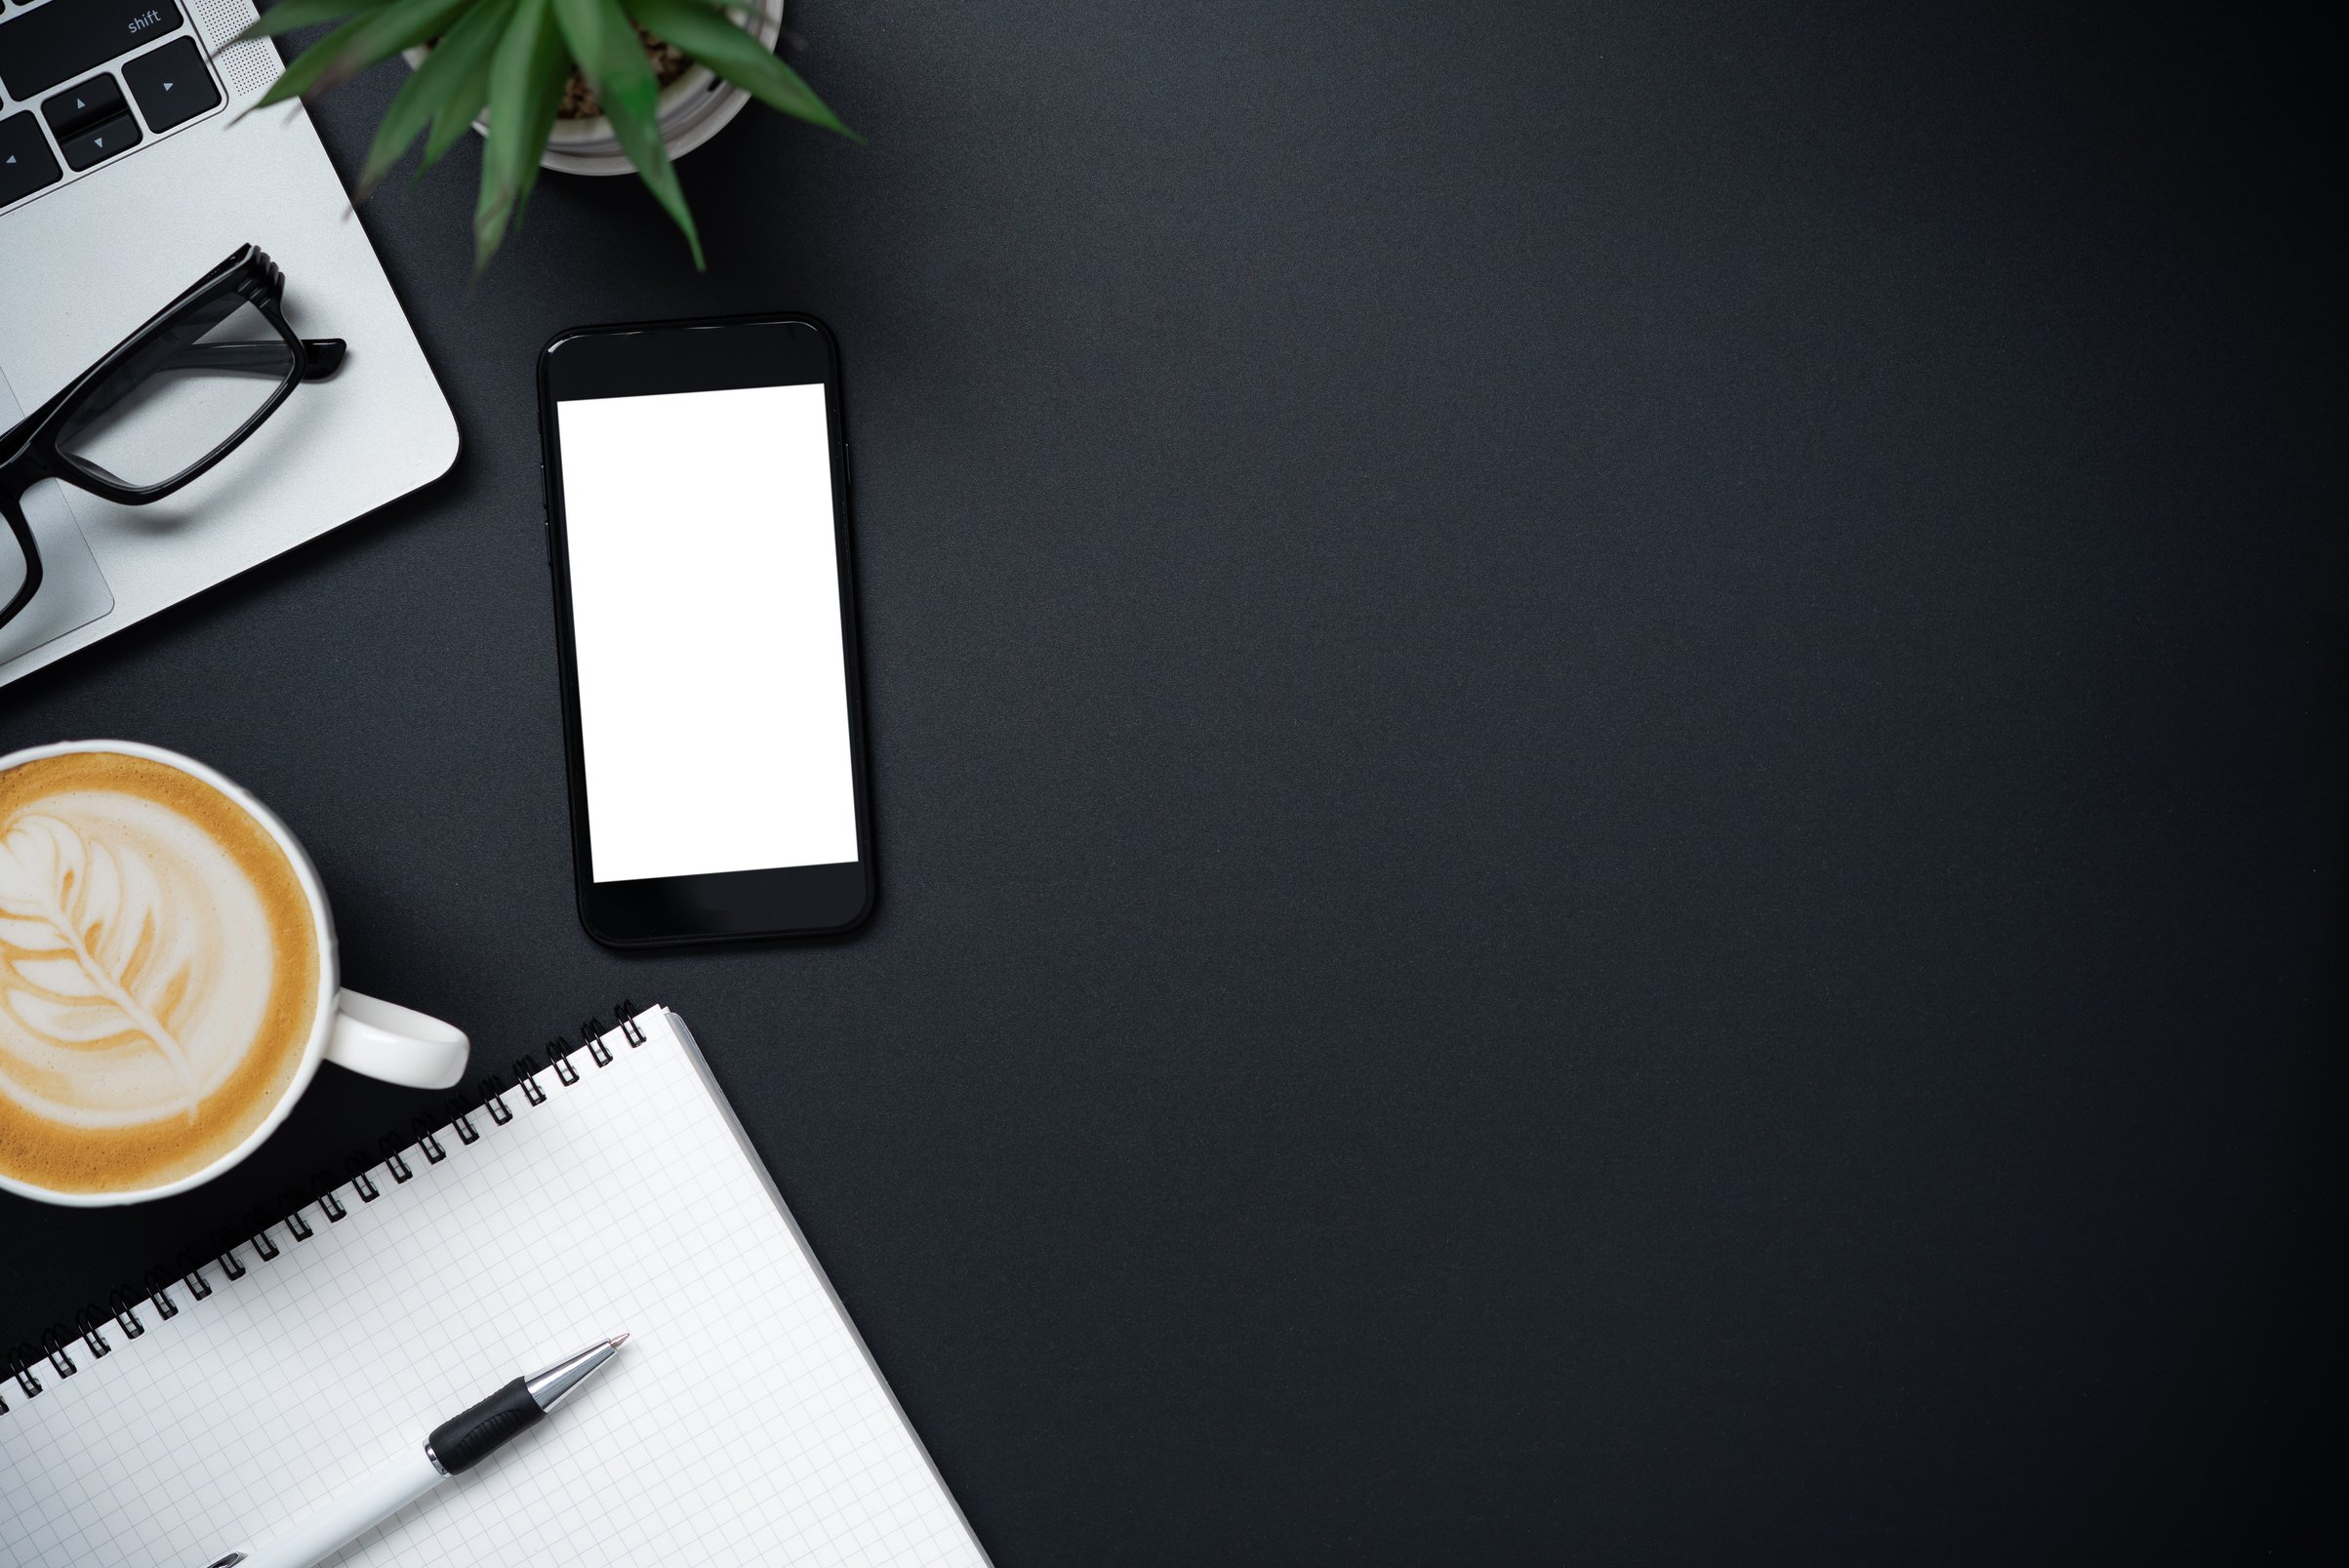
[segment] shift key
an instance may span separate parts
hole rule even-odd
[[[63,0],[26,12],[10,13],[0,23],[0,79],[10,99],[20,101],[35,98],[61,83],[80,77],[127,53],[149,38],[159,38],[181,27],[182,17],[174,0]]]

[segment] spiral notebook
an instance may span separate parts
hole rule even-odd
[[[614,1333],[631,1335],[625,1351],[555,1417],[332,1558],[346,1565],[695,1564],[986,1565],[986,1556],[847,1317],[677,1014],[652,1008],[523,1070],[504,1089],[202,1266],[133,1298],[0,1380],[0,1563],[199,1565],[268,1535],[501,1384]]]

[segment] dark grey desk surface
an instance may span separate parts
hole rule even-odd
[[[366,218],[457,409],[467,450],[444,484],[0,698],[0,743],[122,734],[188,749],[258,788],[310,840],[336,894],[351,983],[461,1020],[494,1065],[624,993],[684,1009],[942,1467],[1001,1562],[2203,1562],[2295,1530],[2331,1470],[2342,1305],[2316,1283],[2339,1234],[2342,593],[2338,255],[2320,241],[2317,114],[2288,77],[2305,43],[2146,17],[1859,7],[867,6],[794,0],[807,71],[873,142],[863,151],[754,112],[682,166],[713,261],[703,278],[634,183],[549,180],[486,285],[466,288],[471,154]],[[851,943],[628,960],[595,949],[573,922],[533,412],[532,352],[567,324],[766,307],[819,312],[846,345],[884,902]],[[4,1203],[4,1343],[430,1103],[329,1071],[265,1153],[201,1196],[102,1218]],[[396,73],[331,100],[319,119],[347,172]]]

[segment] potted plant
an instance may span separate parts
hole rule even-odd
[[[617,172],[616,151],[633,168],[685,234],[697,268],[705,264],[701,245],[670,159],[711,136],[749,98],[859,141],[770,47],[780,27],[781,0],[277,0],[240,37],[265,38],[329,21],[340,23],[293,60],[254,108],[324,92],[394,55],[410,52],[413,73],[385,112],[358,181],[357,196],[368,194],[422,136],[422,169],[435,163],[470,128],[484,137],[481,183],[473,221],[477,276],[520,215],[542,165],[590,172]]]

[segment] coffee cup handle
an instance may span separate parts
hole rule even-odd
[[[398,1085],[440,1090],[457,1084],[464,1075],[469,1057],[469,1041],[464,1031],[423,1013],[345,989],[339,994],[337,1011],[325,1049],[325,1059],[357,1072]]]

